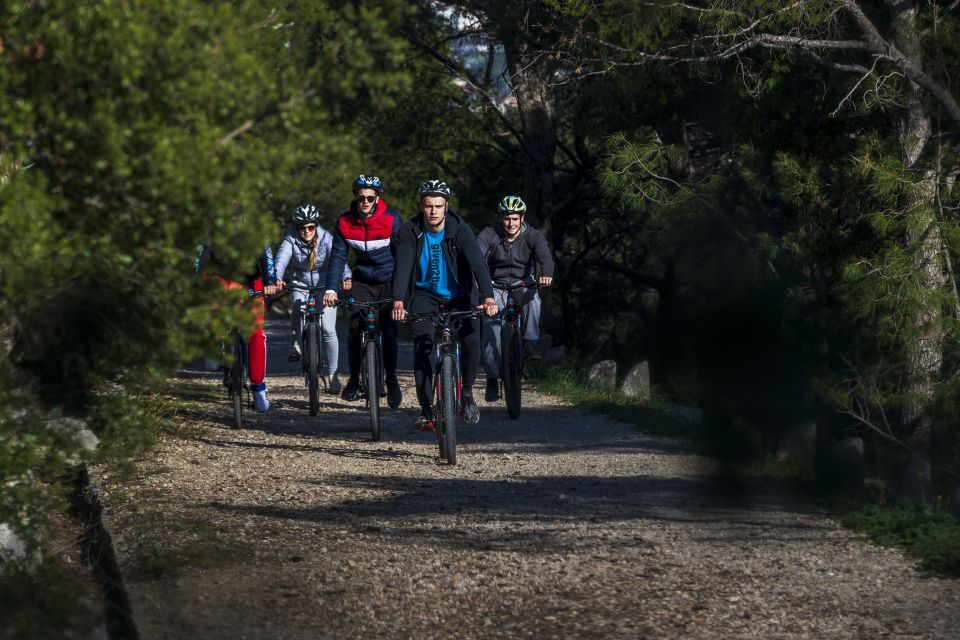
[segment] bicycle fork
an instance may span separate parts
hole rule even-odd
[[[462,385],[460,343],[451,345],[448,340],[449,336],[444,336],[440,343],[434,349],[434,361],[436,364],[434,375],[435,384],[434,385],[434,405],[435,409],[439,404],[441,397],[440,382],[441,378],[440,365],[442,355],[448,352],[449,348],[453,346],[455,384],[455,392],[456,412],[458,416],[463,416],[462,401]]]

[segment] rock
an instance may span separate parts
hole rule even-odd
[[[62,433],[72,438],[75,442],[88,451],[95,451],[99,445],[99,440],[95,434],[89,429],[84,421],[78,419],[65,417],[47,421],[46,426],[53,431],[58,433]]]
[[[681,405],[672,405],[668,411],[668,415],[676,419],[692,425],[698,425],[702,423],[704,418],[703,411],[696,407]]]
[[[0,562],[15,561],[21,562],[27,559],[28,555],[28,546],[25,540],[11,527],[6,523],[0,523]]]
[[[898,462],[893,492],[893,502],[898,505],[929,505],[932,487],[931,465],[928,459],[917,456],[908,456]]]
[[[553,347],[546,351],[543,356],[543,362],[547,363],[552,362],[556,362],[565,359],[567,355],[567,350],[565,346],[561,345],[556,347]]]
[[[590,367],[587,376],[588,381],[592,382],[601,386],[616,388],[617,363],[614,360],[608,359],[599,362]]]
[[[782,462],[791,461],[796,463],[806,470],[813,470],[815,461],[817,424],[812,421],[806,421],[793,427],[782,435],[777,453],[777,459]]]
[[[827,482],[836,489],[858,491],[863,489],[865,472],[864,443],[861,438],[853,436],[844,439],[834,445],[829,454],[830,458],[825,468]]]
[[[649,362],[643,361],[633,367],[624,379],[621,385],[621,391],[626,395],[630,397],[645,397],[650,395],[650,383]]]

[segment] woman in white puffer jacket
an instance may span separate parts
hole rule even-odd
[[[336,330],[336,307],[324,307],[320,301],[325,287],[333,236],[319,224],[319,211],[313,204],[303,204],[295,208],[292,217],[292,227],[281,243],[277,252],[275,263],[278,285],[285,286],[284,277],[289,265],[291,272],[291,280],[305,286],[318,288],[317,307],[321,312],[321,322],[322,340],[328,366],[329,392],[338,395],[341,386],[337,376],[339,345]],[[288,361],[297,361],[301,359],[302,347],[300,343],[302,318],[307,305],[308,292],[291,288],[290,294],[293,307],[290,326],[292,345]],[[345,264],[341,280],[345,290],[351,289],[351,270]]]

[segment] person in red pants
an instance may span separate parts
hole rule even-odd
[[[273,295],[277,291],[273,252],[268,245],[257,260],[255,270],[244,278],[245,285],[231,279],[237,269],[235,264],[218,260],[207,246],[200,245],[197,257],[194,264],[196,271],[204,277],[214,276],[220,280],[226,288],[245,288],[252,293],[261,291],[267,295]],[[263,297],[259,296],[252,299],[252,310],[255,316],[254,330],[248,340],[248,368],[250,387],[253,393],[255,409],[260,412],[268,412],[270,405],[265,381],[266,369],[266,337],[263,330],[265,309]]]

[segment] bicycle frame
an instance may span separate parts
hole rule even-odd
[[[377,344],[378,364],[378,371],[383,371],[382,334],[380,326],[380,314],[383,307],[393,302],[393,298],[371,301],[358,301],[351,296],[343,304],[349,307],[357,306],[365,309],[364,318],[364,327],[361,333],[361,370],[364,370],[363,363],[365,357],[365,347],[368,342],[373,341]]]
[[[322,335],[322,325],[320,321],[322,310],[317,308],[322,304],[317,298],[317,292],[323,293],[325,287],[311,287],[295,282],[290,284],[289,289],[303,291],[308,294],[305,308],[300,320],[300,345],[306,344],[306,332],[309,325],[316,324],[318,335]],[[321,365],[321,379],[326,389],[328,385],[326,370],[325,353],[321,347],[317,357]],[[308,375],[308,358],[304,356],[301,360],[302,369],[305,379]]]
[[[459,339],[454,335],[463,319],[480,317],[481,312],[477,310],[463,311],[445,309],[442,305],[439,311],[422,314],[411,314],[407,317],[407,321],[425,320],[431,323],[436,330],[434,351],[434,361],[438,363],[443,355],[450,353],[454,356],[456,377],[456,385],[455,390],[458,415],[462,415],[462,379],[460,345]],[[434,373],[434,403],[439,402],[440,394],[440,375],[439,366]]]
[[[512,324],[516,327],[515,335],[522,337],[525,326],[525,315],[523,309],[524,305],[516,301],[514,297],[514,291],[525,289],[538,289],[540,284],[521,280],[505,286],[494,285],[494,289],[504,291],[506,295],[505,307],[502,311],[500,320],[501,325]],[[517,352],[518,364],[518,370],[522,375],[523,367],[523,351],[521,347]],[[505,365],[504,361],[506,354],[500,353],[501,371]]]

